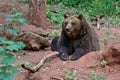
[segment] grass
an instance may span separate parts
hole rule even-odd
[[[58,36],[59,32],[58,30],[54,30],[50,33],[48,33],[46,34],[49,39],[51,39],[57,36]]]
[[[103,75],[98,75],[95,70],[91,70],[90,75],[90,80],[107,80],[106,77],[102,76]]]
[[[73,69],[74,68],[70,69],[66,69],[65,67],[64,71],[65,75],[64,80],[76,80],[78,79],[74,76],[77,74],[77,70]]]

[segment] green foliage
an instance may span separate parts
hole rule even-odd
[[[14,27],[13,27],[10,25],[2,25],[4,26],[0,26],[0,31],[3,31],[1,32],[6,31],[12,34],[17,35],[19,32],[19,30]]]
[[[51,5],[55,5],[57,4],[60,9],[61,7],[64,8],[66,7],[70,9],[72,12],[76,12],[73,14],[79,14],[77,15],[82,14],[83,14],[88,17],[86,18],[90,20],[91,17],[94,17],[102,14],[106,17],[105,18],[109,19],[107,18],[114,17],[109,20],[115,23],[119,24],[120,12],[120,0],[115,0],[117,1],[111,0],[47,0],[48,4]],[[47,14],[48,19],[53,22],[57,20],[55,19],[61,19],[58,17],[56,18],[54,17],[51,16],[54,16],[58,14],[60,13],[50,13],[47,11],[49,14],[48,14]],[[72,8],[78,9],[76,11],[74,10],[72,11]],[[62,17],[64,15],[59,16],[61,15],[58,16]],[[49,18],[51,17],[52,17],[53,18]],[[59,23],[59,20],[58,21]],[[48,16],[49,15],[49,17]]]
[[[53,4],[51,5],[56,4],[57,4],[61,3],[66,6],[71,7],[79,4],[80,0],[47,0],[48,5],[49,4]]]
[[[55,28],[59,29],[62,28],[62,24],[60,24]]]
[[[0,45],[1,43],[0,48],[0,62],[1,60],[0,65],[0,80],[14,80],[15,73],[16,75],[18,72],[17,68],[14,66],[15,59],[14,56],[11,51],[17,51],[22,49],[26,46],[21,42],[15,42],[6,40],[4,37],[0,37]]]
[[[73,6],[78,5],[80,0],[64,0],[63,3],[64,5],[69,7]]]
[[[50,39],[56,37],[54,36],[58,36],[59,32],[58,30],[54,30],[50,33],[47,33],[48,38]]]
[[[66,73],[64,80],[77,80],[77,78],[75,78],[75,76],[77,72],[75,69],[69,69],[71,70],[65,69],[64,68],[65,75]]]
[[[113,16],[109,18],[110,23],[116,25],[114,24],[118,24],[116,26],[120,25],[120,18],[117,16]]]
[[[17,42],[10,41],[6,41],[6,44],[9,46],[6,46],[6,49],[12,51],[19,51],[19,50],[24,48],[25,47],[24,43],[19,41]]]
[[[25,44],[23,42],[19,41],[16,42],[12,41],[9,40],[9,41],[4,38],[5,37],[0,37],[0,43],[4,48],[5,50],[14,51],[18,51],[24,48],[25,46]]]
[[[56,4],[60,2],[61,1],[63,0],[47,0],[47,3],[50,4]]]
[[[78,6],[78,10],[79,8],[78,13],[82,11],[89,14],[91,16],[96,16],[102,14],[106,16],[104,17],[115,15],[117,10],[114,6],[114,1],[112,0],[93,0],[87,1],[88,0],[84,1],[81,1],[79,5]]]
[[[90,74],[91,79],[89,80],[107,80],[104,76],[98,75],[95,70],[92,70]]]
[[[50,11],[51,6],[49,5],[47,5],[47,14],[46,12],[47,16],[47,20],[53,22],[57,23],[61,23],[62,22],[64,18],[63,19],[64,12],[59,12],[59,11],[55,13]]]
[[[30,3],[32,1],[30,0],[18,0],[21,2],[26,3]]]
[[[24,18],[22,18],[23,13],[18,13],[18,12],[14,14],[10,14],[6,16],[5,20],[8,22],[13,23],[11,24],[15,26],[19,25],[23,25],[24,26],[28,24],[26,23]]]
[[[94,15],[99,15],[99,14],[102,14],[106,16],[111,16],[112,14],[115,14],[115,7],[114,7],[114,1],[111,0],[99,0],[99,1],[97,0],[93,2],[93,5],[92,5],[94,7],[93,9],[95,12],[91,12],[91,15],[95,16]],[[110,3],[108,4],[108,3]],[[96,12],[96,13],[95,13]]]
[[[8,31],[9,32],[13,34],[17,35],[19,31],[17,30],[19,29],[13,28],[9,28]]]
[[[101,63],[101,65],[106,65],[108,62],[104,60],[102,60]]]

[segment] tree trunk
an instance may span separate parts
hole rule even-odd
[[[44,29],[46,28],[46,0],[31,0],[30,4],[29,5],[28,17],[28,21],[32,24],[38,27],[40,27]]]

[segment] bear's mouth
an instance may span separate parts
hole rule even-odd
[[[70,36],[75,36],[79,35],[79,32],[76,30],[69,30],[71,31],[66,31],[66,34]]]
[[[73,31],[68,30],[70,31],[67,30],[66,32],[68,35],[73,33]]]

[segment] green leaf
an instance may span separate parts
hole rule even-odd
[[[5,74],[4,74],[6,78],[6,79],[10,80],[14,80],[14,76],[16,76],[12,73],[7,73]]]
[[[20,42],[16,42],[16,44],[18,47],[18,49],[22,49],[26,46],[25,45],[23,42],[19,41]]]
[[[0,47],[0,54],[4,53],[5,51],[5,50],[1,45]]]
[[[11,22],[15,19],[11,17],[7,17],[6,16],[5,21],[10,22]]]
[[[12,66],[11,65],[12,72],[13,74],[17,74],[19,72],[16,67]]]
[[[19,41],[20,42],[14,42],[10,44],[7,46],[6,45],[6,49],[10,50],[11,51],[17,51],[24,48],[25,46],[25,44],[24,43]],[[9,42],[9,41],[8,40],[8,42]]]
[[[19,18],[24,14],[22,13],[15,13],[14,16],[15,18]]]
[[[5,41],[2,43],[9,45],[14,44],[14,42],[12,41]]]
[[[29,25],[25,22],[19,23],[23,26],[25,26]]]
[[[25,19],[23,18],[19,18],[18,21],[19,22],[21,23],[25,21]]]
[[[12,14],[8,14],[8,15],[5,16],[7,17],[14,17],[16,15]]]
[[[11,63],[15,62],[15,60],[14,55],[13,55],[9,53],[5,54],[7,55],[2,56],[2,60],[1,64],[9,65]]]
[[[5,78],[4,73],[5,72],[0,72],[0,80],[5,80],[4,76]]]
[[[101,63],[102,65],[106,65],[108,62],[104,60],[102,60]]]
[[[65,68],[64,71],[66,74],[70,73],[70,71],[69,70]]]
[[[0,42],[4,42],[6,39],[4,37],[0,37]]]
[[[9,32],[13,34],[17,35],[19,31],[17,29],[13,28],[14,29],[8,29]]]
[[[69,79],[73,79],[74,77],[75,76],[71,73],[69,73],[67,77]]]
[[[10,72],[14,74],[17,74],[19,72],[16,67],[15,67],[11,65],[8,65],[0,67],[0,70],[3,72],[7,72],[5,71]]]
[[[18,21],[21,25],[26,26],[28,24],[26,23],[24,18],[19,18]]]
[[[12,44],[7,46],[6,45],[6,49],[11,51],[15,51],[13,50],[18,51],[18,46],[15,45],[17,44]]]
[[[14,80],[14,74],[10,73],[5,72],[7,73],[1,72],[0,73],[0,80]]]

